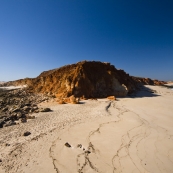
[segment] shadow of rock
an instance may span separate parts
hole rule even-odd
[[[79,104],[85,104],[85,102],[83,101],[79,101],[78,105]]]
[[[173,85],[163,85],[160,87],[168,88],[169,89],[173,89]]]
[[[143,85],[141,86],[140,86],[138,90],[133,93],[128,95],[129,98],[135,98],[150,97],[156,97],[161,95],[157,94],[157,91],[155,90],[153,90]]]

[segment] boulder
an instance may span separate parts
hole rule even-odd
[[[16,125],[16,122],[11,120],[6,122],[5,123],[3,126],[4,127],[13,126],[11,125]]]
[[[59,104],[65,104],[67,103],[63,100],[59,100],[58,103]]]
[[[67,141],[64,145],[69,148],[71,147],[71,146]]]
[[[4,119],[0,119],[0,128],[3,128],[3,126],[5,123],[5,119],[3,118]]]
[[[53,111],[49,108],[41,108],[40,112],[50,112]]]
[[[29,119],[35,119],[35,116],[27,115],[26,118]]]
[[[24,106],[22,109],[27,112],[31,110],[31,107],[29,106]]]
[[[39,113],[39,110],[38,109],[33,112],[35,113]]]
[[[70,103],[74,104],[78,104],[79,102],[79,98],[77,98],[73,95],[69,97]]]
[[[32,133],[28,131],[27,131],[25,132],[24,132],[23,136],[28,136]]]
[[[27,122],[27,118],[22,118],[21,121],[22,123],[26,123]]]
[[[2,111],[4,112],[8,110],[8,106],[7,106],[3,108]]]
[[[116,100],[116,97],[114,96],[108,96],[107,99],[112,100]]]
[[[18,112],[17,115],[17,119],[20,119],[22,117],[22,113],[20,112]]]

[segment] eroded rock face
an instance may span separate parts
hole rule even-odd
[[[155,79],[156,80],[153,80],[149,78],[134,77],[133,77],[132,78],[138,83],[144,85],[163,85],[167,83],[168,82],[163,81],[159,81]]]
[[[79,98],[83,97],[84,98],[104,98],[110,96],[125,96],[129,93],[132,93],[138,86],[138,84],[146,84],[157,85],[163,83],[156,80],[154,81],[148,78],[139,78],[130,76],[122,70],[119,70],[109,63],[98,62],[92,61],[83,61],[75,64],[63,66],[64,67],[43,72],[37,77],[32,79],[28,78],[7,83],[4,85],[18,85],[27,84],[29,92],[43,93],[51,96],[52,95],[58,98],[67,98],[73,95]]]
[[[76,64],[69,65],[53,70],[46,72],[44,72],[32,81],[32,85],[29,86],[30,90],[37,92],[54,94],[56,97],[60,98],[69,97],[73,95],[76,97],[95,98],[99,98],[106,97],[111,95],[120,96],[126,96],[128,92],[131,92],[136,89],[136,82],[127,74],[122,70],[118,70],[112,65],[108,63],[96,62],[90,62],[84,61]]]

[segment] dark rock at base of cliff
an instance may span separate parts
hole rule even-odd
[[[39,108],[38,108],[37,104],[49,99],[51,97],[46,96],[42,94],[36,94],[28,92],[28,90],[24,88],[25,89],[19,89],[8,91],[10,90],[6,90],[4,95],[4,89],[0,94],[0,128],[6,127],[9,126],[17,124],[14,122],[20,119],[22,123],[28,122],[27,121],[27,119],[35,119],[35,116],[31,116],[32,112],[33,113],[39,112]],[[44,110],[46,111],[50,111],[48,108]]]
[[[39,111],[42,112],[50,112],[53,111],[49,108],[43,108]]]
[[[13,126],[11,125],[16,125],[16,122],[11,120],[6,122],[5,123],[3,126],[4,127]]]

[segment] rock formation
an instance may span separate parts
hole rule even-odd
[[[27,122],[27,119],[33,119],[36,117],[31,115],[33,114],[31,113],[45,112],[49,112],[51,111],[50,108],[38,108],[37,104],[42,102],[45,101],[52,99],[52,98],[45,96],[42,94],[38,94],[30,93],[24,88],[22,89],[10,90],[0,90],[0,128],[7,127],[7,126],[16,125],[16,122],[14,121],[19,121],[19,120],[23,123]]]
[[[168,82],[161,81],[155,80],[157,79],[153,80],[149,78],[134,77],[132,77],[138,84],[147,85],[163,85],[167,83]]]
[[[32,80],[35,80],[31,78],[23,78],[25,79],[20,79],[13,81],[11,81],[0,84],[0,86],[5,86],[3,87],[12,86],[26,85],[30,86],[28,85],[32,85]]]
[[[6,86],[13,85],[28,85],[28,90],[31,92],[42,93],[55,96],[58,98],[65,98],[74,95],[74,97],[93,98],[101,98],[111,96],[125,96],[129,93],[131,93],[137,88],[138,84],[158,84],[160,81],[155,82],[150,79],[146,79],[133,77],[121,70],[116,69],[114,66],[109,63],[98,62],[94,61],[83,61],[75,64],[63,66],[63,67],[43,72],[37,77],[32,79],[31,78],[27,78],[5,83]]]
[[[29,89],[34,92],[38,92],[52,94],[59,98],[68,97],[72,95],[76,97],[94,98],[98,98],[105,97],[112,95],[119,96],[126,96],[128,92],[132,92],[136,87],[136,82],[127,74],[122,70],[117,70],[114,66],[109,63],[95,62],[90,62],[84,61],[76,64],[69,65],[61,67],[61,68],[41,73],[38,77],[27,82],[29,85]],[[26,79],[25,82],[26,85]]]

